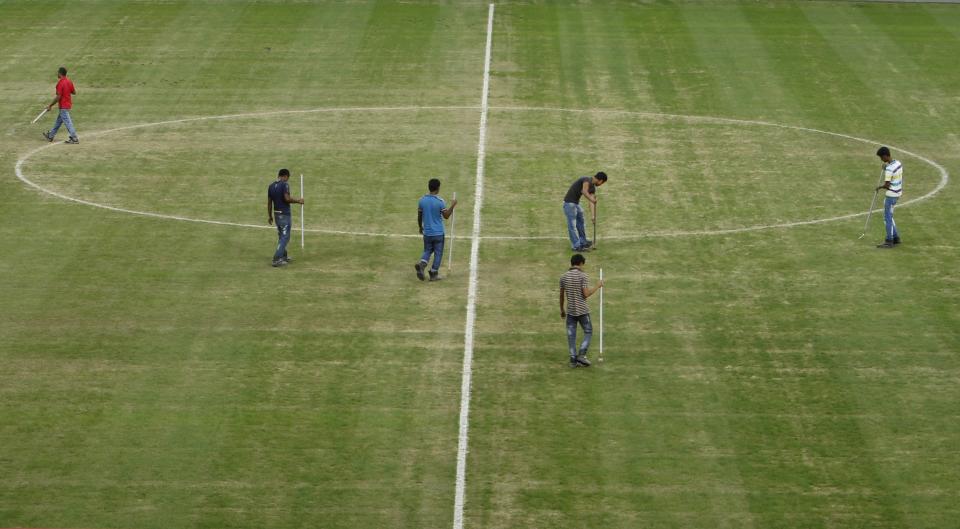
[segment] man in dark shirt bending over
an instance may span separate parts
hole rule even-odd
[[[581,197],[585,197],[590,205],[592,222],[596,222],[596,207],[597,199],[595,195],[596,188],[607,182],[607,175],[603,172],[599,172],[593,177],[585,176],[578,179],[571,185],[564,198],[563,208],[567,223],[568,233],[573,251],[587,251],[594,243],[586,238],[583,207],[579,204]]]

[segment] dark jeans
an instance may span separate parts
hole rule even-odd
[[[579,354],[586,355],[587,351],[589,347],[592,335],[592,325],[589,313],[578,316],[566,315],[566,324],[568,344],[570,355],[572,357],[576,356],[578,352],[576,345],[577,331],[578,322],[583,329],[584,334],[584,338],[579,348]]]
[[[420,260],[423,262],[428,262],[431,254],[433,254],[433,264],[431,268],[432,272],[438,272],[441,264],[445,238],[444,235],[431,236],[423,235],[423,244],[424,250]]]
[[[287,256],[286,247],[290,239],[292,218],[290,214],[275,213],[275,220],[278,233],[278,244],[273,259],[275,261]]]

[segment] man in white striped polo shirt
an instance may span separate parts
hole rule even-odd
[[[571,367],[587,367],[591,365],[587,357],[587,353],[592,335],[592,326],[586,299],[603,287],[603,280],[599,281],[596,287],[590,289],[587,275],[582,270],[586,259],[580,254],[576,254],[571,257],[571,268],[560,278],[560,317],[565,318]],[[583,329],[584,338],[578,350],[576,342],[577,328],[578,322]],[[564,307],[564,301],[566,297],[566,311]]]
[[[883,164],[884,183],[876,189],[885,189],[884,213],[885,227],[885,241],[877,248],[892,248],[901,243],[899,233],[894,218],[894,208],[902,192],[902,184],[903,170],[901,162],[892,158],[889,147],[883,146],[878,149],[877,154]]]

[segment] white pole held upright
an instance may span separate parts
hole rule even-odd
[[[599,320],[599,360],[603,363],[603,290],[605,290],[601,286],[600,291]],[[601,267],[599,273],[601,283],[603,280],[603,271]]]
[[[454,249],[454,244],[455,212],[455,208],[451,215],[450,242],[450,248],[448,262],[448,272],[452,270],[453,255]],[[456,201],[456,191],[453,194],[453,200]]]
[[[301,249],[304,249],[305,243],[305,233],[304,226],[305,228],[304,211],[304,206],[305,205],[301,204]],[[300,194],[301,200],[304,196],[304,180],[302,172],[300,175]]]

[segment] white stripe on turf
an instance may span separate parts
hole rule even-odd
[[[453,529],[462,529],[465,498],[465,486],[468,443],[469,417],[476,308],[478,281],[478,267],[484,179],[485,152],[492,39],[494,4],[489,4],[484,68],[476,172],[473,224],[471,236],[471,247],[464,344],[457,456],[456,482]]]

